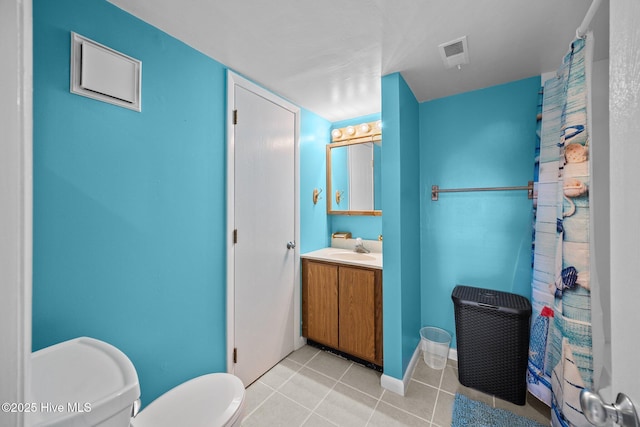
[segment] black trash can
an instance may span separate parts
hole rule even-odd
[[[493,290],[459,285],[454,288],[451,296],[454,304],[455,315],[459,381],[462,385],[473,388],[519,405],[526,404],[526,373],[530,332],[531,304],[527,298],[514,294]]]

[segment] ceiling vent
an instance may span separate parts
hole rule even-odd
[[[469,62],[467,40],[467,36],[462,37],[442,44],[438,46],[441,56],[446,68],[460,67],[460,65],[468,64]]]

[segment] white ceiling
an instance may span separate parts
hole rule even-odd
[[[381,111],[381,76],[400,71],[419,102],[491,86],[536,75],[556,69],[591,4],[590,0],[282,0],[268,2],[261,0],[109,0],[110,2],[171,35],[294,103],[331,121],[343,120]],[[468,37],[470,63],[460,69],[445,69],[436,46],[465,35]],[[596,39],[594,60],[608,59],[609,9],[608,1],[604,0],[592,23]]]

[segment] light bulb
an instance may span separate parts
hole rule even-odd
[[[376,122],[376,125],[378,129],[382,129],[382,121],[380,120]]]
[[[368,133],[370,130],[370,125],[368,123],[364,123],[360,125],[360,132],[363,133]]]
[[[335,139],[340,138],[342,135],[342,131],[339,129],[334,129],[331,133],[332,137]]]
[[[356,131],[354,127],[352,126],[348,126],[346,129],[346,133],[351,136],[355,134]]]

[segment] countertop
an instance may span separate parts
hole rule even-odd
[[[365,254],[357,253],[352,250],[333,247],[329,247],[299,255],[303,258],[330,262],[378,269],[382,269],[383,264],[382,253],[378,252],[372,252]]]

